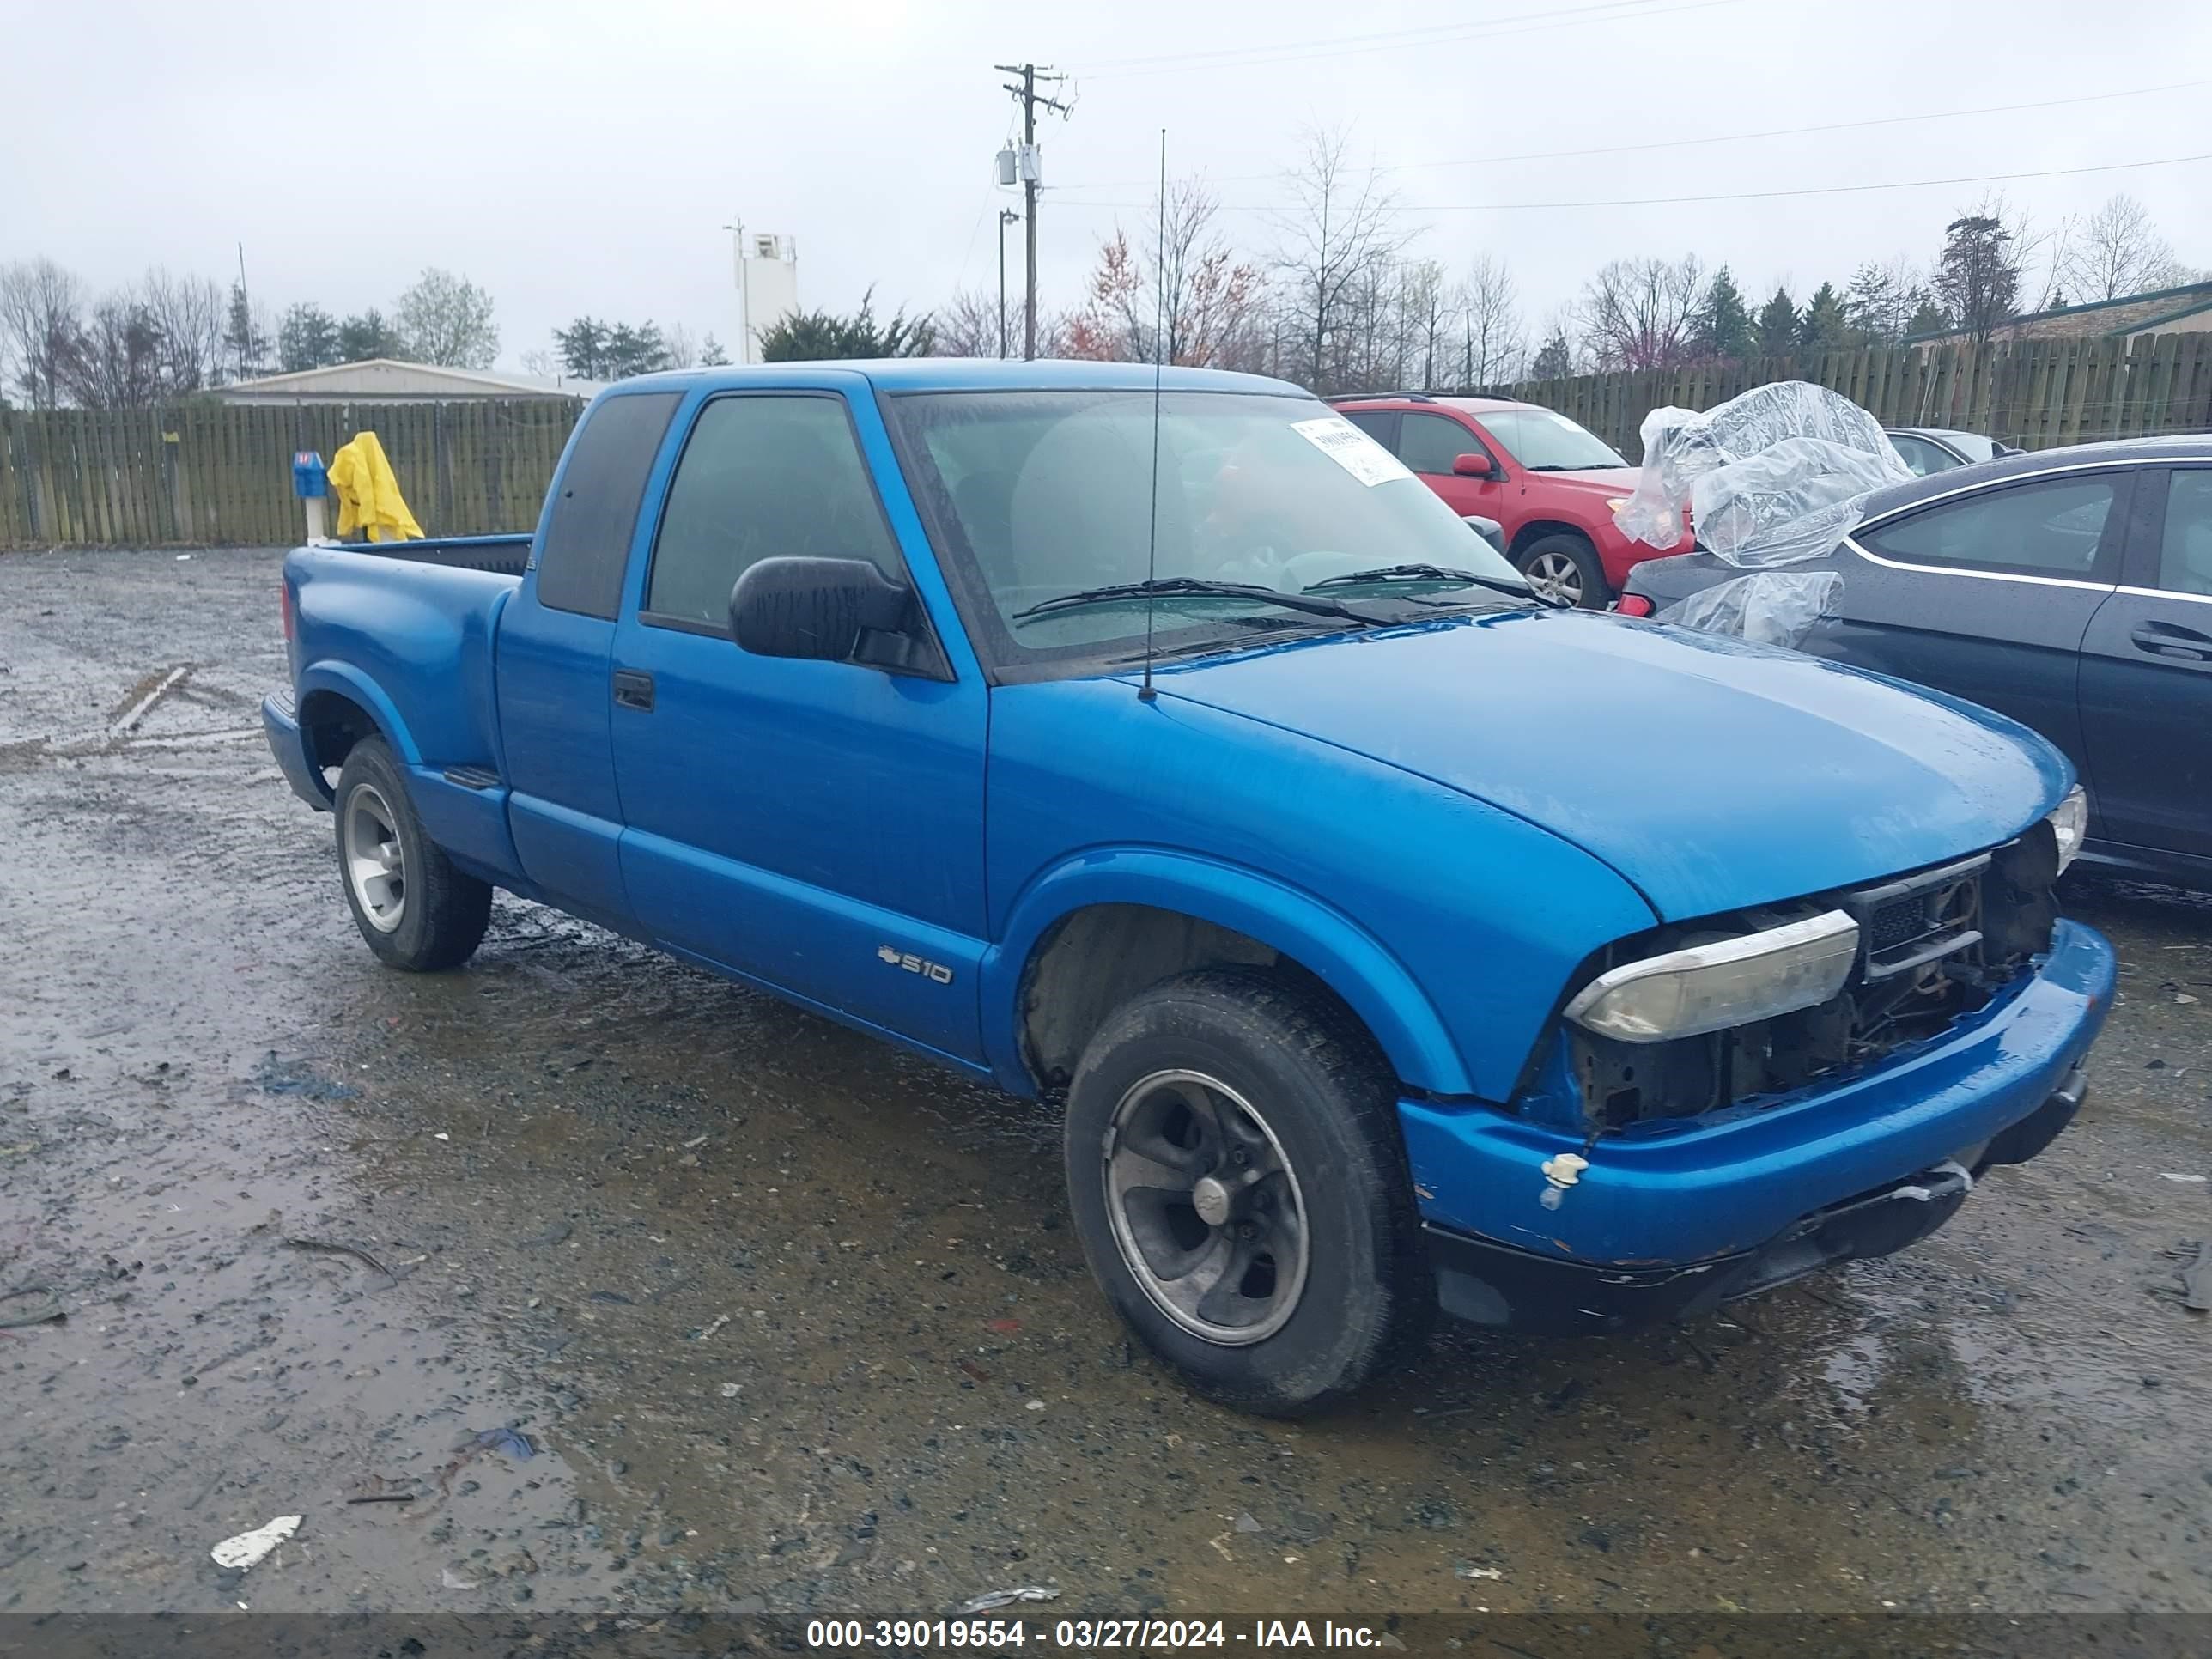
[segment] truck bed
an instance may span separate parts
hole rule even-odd
[[[408,540],[386,543],[351,542],[328,544],[346,551],[402,561],[464,568],[520,578],[525,573],[534,532],[520,532],[489,535]]]

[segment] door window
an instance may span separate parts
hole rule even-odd
[[[2030,483],[1981,492],[1942,504],[1857,536],[1858,542],[1883,556],[1915,563],[1937,563],[2087,580],[2093,576],[2112,514],[2116,490],[2115,478],[2106,476]]]
[[[1924,439],[1901,434],[1893,434],[1890,438],[1893,445],[1912,473],[1923,477],[1950,469],[1959,464],[1948,453]]]
[[[1414,472],[1435,475],[1451,475],[1455,459],[1461,453],[1482,453],[1483,446],[1469,430],[1448,416],[1408,412],[1404,413],[1397,453],[1407,467]]]
[[[744,571],[762,559],[781,556],[865,559],[894,577],[903,570],[842,399],[829,395],[740,395],[708,403],[692,428],[672,483],[656,539],[644,611],[648,620],[726,627],[732,587]]]
[[[1395,448],[1398,418],[1396,412],[1385,410],[1344,410],[1344,418],[1387,448]]]
[[[2212,468],[2179,469],[2171,473],[2160,553],[2159,586],[2168,592],[2212,596]]]

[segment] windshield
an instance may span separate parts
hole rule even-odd
[[[1540,471],[1625,467],[1629,463],[1617,452],[1574,421],[1549,410],[1532,407],[1480,411],[1475,417],[1525,470]]]
[[[1451,578],[1456,571],[1519,587],[1522,580],[1492,548],[1382,447],[1317,401],[1258,393],[1170,392],[1158,400],[1157,556],[1147,561],[1153,526],[1154,398],[1151,391],[918,393],[891,399],[895,417],[939,516],[958,532],[951,554],[973,561],[969,586],[986,596],[1004,645],[1019,658],[1092,654],[1122,642],[1142,643],[1147,599],[1138,594],[1049,605],[1068,595],[1157,579],[1246,585],[1296,596],[1328,581],[1328,594],[1395,619],[1429,613],[1422,600],[1510,605],[1511,598]],[[1157,642],[1164,651],[1249,635],[1269,627],[1340,628],[1346,623],[1255,595],[1181,592],[1155,597]],[[1437,567],[1437,574],[1346,583],[1345,578],[1408,563]]]

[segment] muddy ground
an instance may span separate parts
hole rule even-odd
[[[2068,902],[2119,943],[2124,987],[2081,1121],[2040,1162],[1995,1175],[1946,1232],[1905,1256],[1826,1274],[1723,1316],[1635,1339],[1559,1342],[1447,1332],[1424,1364],[1349,1416],[1300,1428],[1261,1423],[1198,1404],[1128,1345],[1090,1284],[1067,1225],[1049,1116],[543,909],[501,898],[484,949],[464,972],[414,978],[380,968],[355,934],[333,872],[330,824],[290,797],[258,736],[257,701],[283,674],[274,553],[10,555],[0,573],[0,1288],[54,1297],[67,1319],[0,1331],[0,1611],[666,1608],[939,1613],[981,1590],[1034,1583],[1062,1592],[1052,1611],[2212,1610],[2212,1334],[2180,1304],[2177,1253],[2212,1230],[2212,903],[2158,890],[2079,880]],[[298,1534],[243,1576],[210,1560],[216,1541],[290,1514]],[[0,1301],[0,1321],[40,1310],[28,1293]]]

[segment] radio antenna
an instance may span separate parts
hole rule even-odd
[[[1152,417],[1146,588],[1146,641],[1140,701],[1150,702],[1157,698],[1152,680],[1158,520],[1159,495],[1159,443],[1161,416],[1163,365],[1166,345],[1164,319],[1166,251],[1165,246],[1165,191],[1166,128],[1160,129],[1158,211],[1158,223],[1155,246],[1156,305],[1154,398]]]

